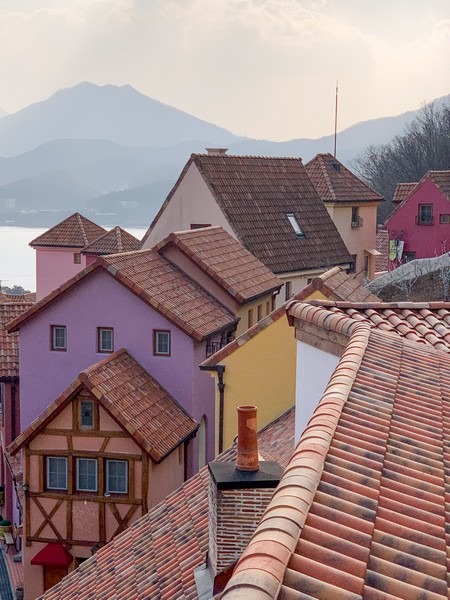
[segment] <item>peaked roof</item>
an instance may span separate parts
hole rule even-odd
[[[240,304],[247,302],[257,297],[279,289],[283,283],[258,259],[253,255],[238,241],[221,227],[215,226],[172,233],[154,247],[162,255],[168,247],[175,246],[205,272]]]
[[[9,326],[9,331],[15,331],[40,311],[66,294],[83,279],[90,276],[94,271],[101,270],[107,273],[191,337],[200,341],[221,330],[231,328],[237,321],[234,315],[179,269],[153,250],[141,250],[139,251],[99,257],[90,265],[38,302],[19,318],[15,319]]]
[[[85,254],[101,255],[108,254],[112,254],[132,251],[140,249],[141,242],[137,238],[118,226],[105,233],[84,247],[82,252]]]
[[[66,390],[25,430],[16,439],[7,449],[13,456],[24,446],[28,445],[71,400],[81,386],[87,389],[114,418],[151,457],[155,462],[159,462],[181,443],[194,434],[198,426],[172,397],[126,350],[121,349],[102,361],[82,371]]]
[[[30,242],[29,245],[33,247],[41,246],[60,247],[83,248],[87,245],[106,232],[105,228],[99,226],[79,213],[75,213],[54,226]]]
[[[390,598],[443,600],[449,596],[447,551],[450,516],[447,505],[448,488],[450,419],[450,383],[446,374],[450,369],[450,357],[432,348],[369,327],[367,323],[356,323],[347,317],[336,317],[321,324],[325,328],[351,337],[319,404],[302,436],[282,479],[249,545],[241,557],[223,596],[223,600],[254,599],[335,598],[339,600],[378,600]],[[294,319],[303,308],[293,303],[289,312]]]
[[[373,202],[379,202],[383,201],[383,197],[373,190],[365,183],[355,175],[331,154],[327,153],[323,154],[319,154],[305,165],[305,168],[322,201],[326,203]]]
[[[205,467],[133,525],[102,548],[91,558],[43,595],[44,600],[64,600],[68,598],[87,600],[91,597],[100,598],[129,598],[135,600],[149,600],[174,599],[195,600],[198,596],[194,575],[194,570],[205,565],[208,546],[208,495],[209,477],[207,467]],[[284,467],[291,456],[294,446],[294,408],[258,433],[259,450],[267,460],[276,460]],[[217,460],[234,460],[236,450],[232,448],[221,455]]]
[[[407,199],[410,194],[417,184],[417,182],[411,182],[409,183],[400,183],[396,186],[393,197],[392,202],[396,204],[400,203]]]
[[[17,378],[19,375],[19,337],[18,333],[9,333],[6,329],[6,325],[25,311],[32,306],[32,303],[20,302],[13,303],[9,302],[0,302],[0,379],[5,378]]]
[[[245,247],[275,273],[279,273],[327,267],[351,262],[351,257],[334,224],[312,184],[300,159],[296,158],[280,158],[249,156],[235,156],[223,154],[192,154],[174,187],[170,192],[143,239],[143,243],[167,206],[191,165],[195,164],[237,237]],[[298,237],[287,216],[293,214],[305,236]]]
[[[28,292],[23,294],[5,294],[0,291],[0,303],[32,303],[36,301],[36,293],[32,292]]]
[[[306,299],[316,291],[319,291],[331,300],[342,301],[348,300],[354,302],[376,302],[381,300],[368,289],[361,284],[361,282],[352,275],[347,274],[343,268],[335,267],[320,275],[314,278],[310,284],[309,284],[294,297],[298,301]]]

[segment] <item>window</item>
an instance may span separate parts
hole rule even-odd
[[[248,328],[252,327],[253,323],[253,309],[249,309],[248,312]]]
[[[450,224],[450,214],[441,214],[440,217],[440,223],[443,224]]]
[[[67,333],[66,326],[56,325],[51,325],[51,349],[54,351],[67,351]]]
[[[80,427],[83,428],[90,429],[94,428],[94,402],[91,400],[82,400],[80,403]]]
[[[81,253],[74,253],[73,256],[73,260],[74,264],[81,264]]]
[[[286,301],[290,299],[292,295],[292,282],[290,281],[286,281],[285,286],[285,299]]]
[[[46,457],[46,485],[47,489],[67,490],[67,458],[63,457]]]
[[[119,493],[126,494],[128,491],[128,465],[127,461],[117,460],[106,460],[106,493]]]
[[[352,207],[351,226],[353,228],[363,227],[363,220],[361,216],[359,214],[359,207]]]
[[[302,238],[306,236],[305,235],[300,226],[296,217],[293,213],[287,213],[286,216],[288,220],[293,228],[295,233],[298,238]]]
[[[269,315],[271,311],[271,301],[267,301],[266,304],[266,315]]]
[[[433,225],[433,206],[430,204],[419,204],[419,213],[416,218],[416,223],[419,225]]]
[[[257,308],[257,316],[259,322],[263,317],[263,309],[262,305],[258,305]]]
[[[98,345],[97,352],[102,353],[110,353],[114,351],[114,332],[113,328],[97,328],[97,343]]]
[[[171,356],[171,342],[170,331],[162,330],[154,330],[154,355],[159,356]]]
[[[76,458],[76,489],[80,491],[97,492],[97,459]]]

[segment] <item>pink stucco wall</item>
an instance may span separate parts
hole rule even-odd
[[[86,266],[86,257],[81,254],[81,264],[74,264],[74,253],[80,253],[80,248],[36,248],[36,288],[37,300],[40,300],[80,271]]]
[[[195,345],[193,340],[104,272],[94,272],[72,290],[21,327],[20,332],[21,408],[21,428],[25,428],[77,377],[81,370],[105,358],[104,354],[97,354],[97,327],[114,327],[114,349],[126,348],[142,366],[164,386],[185,409],[192,416],[197,420],[214,405],[214,384],[212,379],[198,369],[198,364],[205,359],[205,343]],[[153,329],[167,329],[171,331],[171,357],[153,357]],[[67,326],[67,352],[50,351],[50,328],[51,324]],[[211,439],[208,447],[215,447]],[[212,427],[209,436],[214,434]]]
[[[416,252],[416,258],[426,258],[440,255],[450,250],[450,224],[440,224],[440,214],[450,214],[450,203],[443,195],[431,179],[427,179],[410,197],[404,205],[398,208],[386,222],[386,226],[389,232],[389,240],[397,239],[405,241],[404,252]],[[419,204],[433,204],[433,225],[416,225],[416,218],[419,213]]]

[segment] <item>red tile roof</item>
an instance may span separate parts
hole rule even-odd
[[[449,201],[450,199],[450,170],[442,170],[438,171],[428,171],[428,172],[421,181],[423,181],[427,178],[432,179]]]
[[[361,283],[354,275],[347,274],[343,268],[335,267],[313,279],[311,283],[296,295],[294,299],[301,300],[307,299],[314,291],[319,291],[329,299],[339,301],[366,302],[373,302],[380,301],[380,298],[373,294],[365,287]]]
[[[375,269],[376,273],[384,272],[388,270],[389,256],[389,231],[385,228],[381,228],[383,229],[378,229],[376,237],[376,249],[380,254],[375,257]]]
[[[29,245],[33,247],[41,246],[60,247],[83,248],[105,233],[105,229],[97,225],[79,213],[75,213],[31,241]]]
[[[324,203],[328,203],[379,202],[383,201],[383,197],[373,190],[365,183],[355,175],[331,154],[328,153],[324,154],[319,154],[304,166],[318,194]]]
[[[254,256],[238,241],[221,227],[216,226],[172,233],[154,248],[162,255],[169,246],[175,246],[205,272],[240,304],[247,302],[262,295],[272,292],[280,288],[283,283],[259,260]]]
[[[89,276],[99,268],[114,278],[145,302],[194,339],[200,341],[219,331],[232,328],[237,321],[234,315],[179,269],[153,250],[139,251],[99,257],[96,261],[38,302],[29,310],[11,324],[10,330],[15,331],[42,309],[60,298],[62,294],[68,293],[82,279]]]
[[[23,294],[5,294],[0,292],[0,303],[20,303],[18,302],[32,303],[36,302],[36,293],[32,292],[28,292]]]
[[[208,492],[209,478],[207,468],[203,469],[123,533],[115,538],[43,596],[47,600],[58,600],[98,598],[140,600],[195,600],[198,596],[194,576],[194,570],[205,565],[208,543]],[[259,449],[267,460],[277,460],[283,467],[287,464],[294,447],[294,409],[291,410],[258,433]],[[236,454],[234,448],[225,452],[218,460],[232,460]]]
[[[343,600],[420,599],[448,599],[448,564],[447,553],[450,514],[447,508],[449,457],[447,443],[450,433],[450,383],[445,375],[450,369],[450,357],[432,348],[369,327],[368,323],[352,321],[349,317],[336,314],[324,321],[317,317],[317,308],[309,307],[310,314],[328,330],[349,334],[349,342],[323,396],[300,441],[268,508],[249,545],[241,557],[223,596],[223,600],[275,598],[282,600],[317,598]],[[291,317],[298,317],[305,305],[292,304],[290,311]]]
[[[143,239],[143,244],[193,162],[195,164],[237,237],[242,244],[274,273],[297,271],[349,263],[352,259],[331,218],[326,210],[308,176],[300,158],[279,158],[248,156],[234,156],[223,154],[193,154],[181,174],[176,184],[166,199]],[[299,238],[287,218],[286,214],[294,214],[305,236]]]
[[[8,333],[6,329],[6,325],[33,305],[30,303],[22,302],[12,303],[0,302],[0,380],[3,378],[17,378],[19,375],[19,337],[18,333]]]
[[[394,204],[398,204],[402,202],[408,198],[412,191],[416,187],[417,181],[412,183],[400,183],[396,186],[393,197],[392,201]]]
[[[198,427],[196,423],[155,379],[125,350],[121,349],[102,361],[82,371],[70,385],[8,448],[8,452],[13,455],[30,442],[70,401],[81,385],[88,390],[98,401],[130,435],[151,457],[156,462],[160,462],[181,443],[193,435]]]
[[[105,233],[84,247],[82,253],[84,254],[99,255],[112,254],[139,250],[141,243],[137,238],[121,228],[117,226]]]

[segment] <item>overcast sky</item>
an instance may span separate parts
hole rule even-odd
[[[0,0],[0,106],[9,113],[47,97],[57,90],[84,81],[102,84],[130,84],[142,93],[242,135],[279,140],[303,137],[317,137],[333,132],[335,81],[339,79],[339,129],[369,118],[396,114],[419,107],[422,103],[450,93],[450,0]]]

